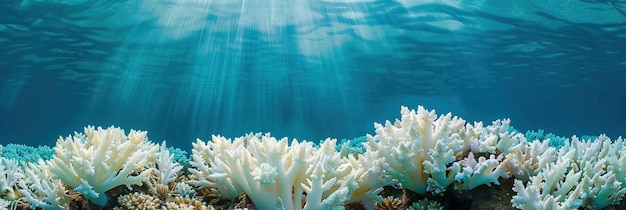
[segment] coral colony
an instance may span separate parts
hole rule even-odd
[[[196,140],[189,159],[181,150],[167,149],[165,141],[160,144],[147,140],[147,132],[131,130],[127,133],[116,127],[105,128],[89,126],[82,131],[59,139],[53,149],[42,147],[25,151],[17,145],[4,145],[0,168],[0,208],[29,209],[444,209],[452,192],[457,194],[470,193],[476,188],[492,189],[509,183],[506,191],[511,195],[503,202],[508,208],[531,209],[599,209],[620,203],[626,191],[626,149],[621,138],[613,141],[603,135],[590,139],[580,139],[575,136],[561,143],[553,143],[556,139],[529,139],[509,126],[510,120],[497,120],[485,127],[481,122],[470,123],[450,114],[437,116],[434,110],[429,111],[420,106],[416,111],[402,106],[400,120],[374,125],[376,132],[363,138],[339,143],[334,139],[327,139],[318,144],[286,138],[278,139],[268,134],[252,133],[233,139],[213,135],[210,141]]]

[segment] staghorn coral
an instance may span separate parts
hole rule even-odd
[[[353,192],[359,187],[356,179],[356,173],[353,172],[354,168],[347,159],[341,158],[341,154],[335,150],[336,144],[336,139],[326,139],[317,150],[313,150],[314,154],[311,158],[312,162],[305,175],[306,179],[304,185],[306,195],[306,202],[303,209],[329,209],[342,207],[343,203],[350,199]]]
[[[183,197],[184,198],[192,198],[196,196],[196,192],[191,185],[188,184],[184,182],[180,182],[175,184],[175,193],[179,196]]]
[[[539,172],[525,184],[522,180],[515,180],[513,191],[518,192],[511,200],[514,207],[522,209],[573,209],[582,207],[586,208],[599,209],[617,203],[623,199],[626,193],[626,150],[623,146],[624,142],[621,137],[613,141],[604,135],[600,135],[596,140],[580,140],[575,136],[562,147],[558,151],[554,162],[547,163],[545,167],[538,168]]]
[[[492,182],[498,185],[500,184],[498,180],[500,178],[509,178],[508,167],[509,158],[504,159],[504,156],[501,154],[497,157],[493,154],[487,159],[481,156],[477,162],[472,152],[470,152],[467,158],[458,162],[462,167],[462,171],[457,174],[454,178],[461,183],[455,186],[455,190],[468,190],[484,184],[490,186]]]
[[[511,133],[508,130],[509,120],[495,120],[491,126],[483,127],[481,123],[469,124],[459,117],[453,117],[450,113],[437,117],[435,111],[429,111],[420,105],[417,111],[410,110],[406,107],[401,107],[401,119],[392,124],[389,120],[384,126],[375,122],[376,135],[367,135],[368,141],[365,145],[367,151],[378,151],[384,159],[386,172],[394,179],[411,191],[423,194],[430,192],[434,194],[440,194],[451,184],[455,181],[472,181],[463,187],[470,189],[481,184],[487,184],[491,182],[498,184],[497,179],[501,177],[508,178],[509,172],[505,162],[490,159],[473,168],[461,164],[462,157],[471,152],[485,154],[508,153],[509,148],[518,141],[524,135]]]
[[[362,150],[354,153],[344,144],[338,148],[335,139],[327,139],[318,145],[304,141],[293,141],[290,145],[287,138],[277,139],[268,134],[250,134],[233,140],[214,135],[210,142],[197,141],[194,145],[189,176],[184,175],[186,169],[177,165],[163,143],[159,154],[155,145],[146,141],[146,132],[131,131],[127,137],[122,129],[112,127],[107,129],[87,127],[85,131],[58,141],[53,159],[35,164],[2,159],[0,182],[5,198],[27,202],[34,208],[66,208],[69,201],[71,209],[81,205],[67,200],[65,189],[73,188],[84,196],[102,208],[110,208],[116,202],[106,203],[106,190],[113,186],[126,185],[108,195],[127,194],[118,197],[119,209],[212,209],[214,204],[222,208],[279,209],[338,209],[363,205],[367,209],[379,208],[390,209],[398,207],[397,200],[383,199],[378,195],[384,188],[396,193],[391,186],[401,186],[417,193],[450,196],[444,189],[464,191],[504,180],[513,184],[511,206],[522,209],[598,209],[619,203],[626,194],[626,150],[623,139],[612,140],[602,134],[594,140],[573,137],[558,149],[549,146],[551,140],[530,141],[509,127],[510,120],[497,120],[485,127],[479,121],[472,124],[450,114],[438,115],[419,106],[417,111],[402,107],[401,112],[402,118],[393,123],[375,124],[376,134],[367,136]],[[400,208],[419,209],[441,209],[443,205],[429,201],[416,202],[413,206],[406,206],[413,201],[404,194]],[[149,186],[129,188],[145,183]]]
[[[56,210],[69,209],[69,197],[61,180],[57,179],[52,179],[51,175],[44,160],[40,159],[36,164],[28,162],[25,168],[26,179],[19,181],[20,190],[19,191],[24,197],[23,199],[29,203],[33,209],[36,207],[51,210]]]
[[[358,186],[352,193],[349,199],[344,203],[360,203],[369,209],[373,208],[374,204],[382,202],[383,199],[378,195],[383,189],[383,187],[387,185],[392,181],[392,177],[385,172],[385,165],[384,158],[382,158],[378,151],[370,151],[360,154],[347,156],[348,162],[351,166],[355,175],[355,179],[358,184]]]
[[[275,208],[294,209],[310,209],[329,208],[341,206],[357,186],[352,169],[346,159],[342,159],[336,149],[336,140],[328,139],[316,150],[311,142],[293,140],[289,146],[287,138],[277,140],[268,133],[264,135],[258,134],[251,134],[231,140],[220,136],[213,136],[212,141],[206,142],[199,140],[193,144],[194,148],[192,154],[190,184],[201,187],[216,187],[221,194],[231,199],[244,191],[259,209],[271,209]]]
[[[506,156],[510,159],[508,167],[511,173],[515,178],[525,182],[530,180],[530,177],[537,175],[541,169],[545,168],[550,163],[556,161],[556,149],[548,145],[550,140],[542,141],[544,142],[538,141],[527,142],[526,138],[520,138],[520,143],[509,149],[510,153]]]
[[[183,169],[183,166],[178,163],[174,161],[174,155],[170,153],[166,146],[166,142],[164,140],[162,143],[156,159],[156,177],[160,184],[167,186],[171,182],[176,180],[179,172]]]
[[[18,160],[12,159],[6,159],[2,156],[0,159],[0,198],[5,200],[12,201],[18,199],[18,194],[16,193],[17,189],[17,185],[19,181],[25,177],[22,170],[19,166]]]
[[[154,158],[158,147],[146,140],[147,132],[131,130],[127,137],[123,130],[112,126],[106,129],[89,126],[84,129],[84,133],[59,139],[54,149],[56,153],[48,165],[53,178],[57,178],[74,188],[74,190],[81,193],[96,205],[103,206],[108,202],[105,192],[118,186],[124,185],[131,190],[133,185],[142,185],[142,182],[147,181],[152,170],[146,168]]]

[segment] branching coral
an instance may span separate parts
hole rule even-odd
[[[376,203],[382,202],[382,198],[378,194],[382,191],[384,186],[388,185],[393,180],[386,172],[384,167],[385,165],[385,159],[380,155],[378,151],[370,151],[359,154],[347,155],[348,161],[352,166],[355,176],[355,180],[358,184],[358,188],[353,191],[351,197],[345,203],[362,203],[366,208],[370,209],[374,207]]]
[[[314,155],[311,156],[312,163],[309,165],[305,176],[306,180],[303,186],[307,195],[304,209],[329,209],[341,207],[345,201],[349,200],[354,190],[359,187],[355,176],[353,165],[349,164],[347,159],[341,157],[340,153],[335,150],[336,144],[336,139],[325,139],[318,149],[313,151]]]
[[[212,141],[205,143],[199,139],[193,146],[191,166],[192,164],[190,184],[203,187],[217,187],[220,193],[230,199],[242,192],[246,192],[258,208],[265,209],[283,208],[298,209],[302,206],[304,175],[310,162],[307,157],[313,153],[312,143],[293,141],[290,148],[286,137],[278,140],[268,134],[264,135],[256,134],[248,134],[233,141],[220,136],[213,136]]]
[[[156,159],[156,167],[157,165],[156,173],[157,177],[156,177],[160,184],[167,186],[170,182],[175,181],[177,177],[179,172],[183,169],[183,166],[178,163],[174,161],[174,155],[170,153],[166,146],[166,142],[163,141],[160,148],[158,155]]]
[[[383,125],[375,123],[376,136],[367,135],[368,141],[366,145],[366,151],[378,151],[385,159],[385,169],[388,174],[409,190],[422,194],[429,192],[436,194],[443,192],[448,186],[456,180],[461,181],[472,181],[465,184],[466,188],[472,188],[482,184],[487,184],[491,182],[498,184],[497,179],[501,177],[508,178],[508,169],[503,166],[507,163],[496,159],[489,158],[477,165],[460,165],[461,158],[471,152],[485,154],[506,153],[511,145],[517,142],[520,135],[509,133],[508,128],[509,120],[497,120],[489,127],[482,127],[482,123],[468,124],[462,119],[458,117],[452,117],[450,113],[437,117],[435,111],[428,111],[420,105],[417,111],[410,110],[406,107],[401,108],[401,120],[396,120],[394,124],[388,121]]]
[[[8,201],[1,198],[0,199],[0,209],[9,209],[9,207],[11,204],[12,203]]]
[[[56,153],[48,165],[53,177],[61,180],[82,194],[96,205],[103,206],[108,202],[105,192],[117,186],[124,185],[130,189],[132,185],[140,185],[150,177],[151,170],[145,167],[153,161],[158,147],[146,140],[147,132],[131,130],[127,137],[121,128],[111,127],[105,129],[89,126],[84,129],[84,134],[79,134],[65,138],[59,138],[54,149]]]
[[[58,210],[69,209],[69,199],[64,186],[60,179],[52,179],[52,178],[45,162],[41,158],[37,164],[31,163],[29,162],[25,169],[26,179],[19,182],[20,189],[19,192],[24,196],[24,200],[28,202],[34,208],[36,207],[51,210]]]
[[[491,187],[491,183],[500,184],[498,180],[500,178],[509,178],[508,167],[507,169],[509,158],[505,159],[502,154],[497,157],[492,154],[488,160],[484,157],[479,157],[477,162],[474,158],[474,154],[470,152],[470,155],[465,159],[459,162],[462,166],[463,170],[455,176],[456,180],[462,182],[458,185],[456,185],[456,190],[463,190],[472,189],[483,184]]]
[[[538,173],[550,163],[554,162],[557,158],[556,153],[557,152],[555,148],[549,146],[549,140],[543,141],[544,142],[538,141],[527,142],[526,138],[520,138],[520,142],[516,145],[509,149],[509,153],[506,158],[510,158],[508,167],[511,173],[515,178],[525,182],[530,180],[530,177],[537,175]]]
[[[6,159],[2,157],[0,160],[0,197],[5,200],[12,201],[18,199],[18,196],[16,192],[17,185],[20,180],[24,178],[24,175],[21,169],[17,160],[13,159]]]
[[[160,147],[147,141],[146,132],[132,130],[126,135],[123,130],[113,127],[105,129],[88,126],[84,131],[58,140],[52,161],[41,160],[36,164],[2,158],[0,166],[0,195],[5,199],[26,201],[34,208],[69,209],[65,183],[98,206],[107,205],[107,191],[122,184],[131,189],[131,193],[118,198],[119,209],[213,209],[199,199],[208,189],[213,193],[203,200],[212,204],[241,196],[249,197],[238,207],[262,209],[340,209],[348,204],[361,203],[366,209],[398,207],[398,201],[391,198],[384,200],[378,195],[386,185],[403,186],[405,192],[442,194],[453,183],[455,190],[465,191],[484,185],[499,184],[502,179],[513,179],[515,194],[511,200],[513,207],[524,209],[574,209],[579,208],[600,209],[620,202],[626,195],[626,148],[621,137],[614,141],[603,135],[594,140],[588,139],[581,140],[574,136],[559,148],[550,147],[551,138],[544,141],[527,141],[524,135],[510,128],[510,120],[496,120],[486,127],[480,122],[469,123],[451,114],[439,115],[420,106],[416,111],[402,106],[401,117],[393,123],[375,124],[375,135],[367,135],[361,149],[351,150],[349,142],[338,147],[336,139],[327,139],[318,144],[285,138],[277,139],[269,134],[250,134],[234,139],[214,135],[208,143],[198,139],[193,145],[191,166],[187,169],[174,161],[175,157],[167,149],[164,141]],[[409,209],[442,209],[441,205],[427,200],[413,204]],[[131,186],[148,183],[148,189],[133,190]],[[406,207],[409,202],[403,198],[401,206]]]
[[[358,186],[352,173],[352,166],[335,149],[337,140],[326,140],[317,150],[311,142],[293,140],[289,145],[287,137],[279,140],[267,134],[250,134],[232,141],[220,136],[213,136],[212,141],[205,143],[199,140],[194,144],[193,155],[190,184],[203,187],[216,187],[222,194],[231,199],[241,192],[246,192],[258,209],[272,209],[276,208],[287,209],[309,209],[330,208],[341,206]]]
[[[526,184],[520,180],[516,180],[513,190],[518,193],[512,199],[513,206],[522,209],[573,209],[581,207],[597,209],[603,208],[609,205],[618,203],[626,195],[626,150],[623,146],[623,139],[619,138],[613,142],[607,137],[602,135],[594,140],[580,140],[575,136],[563,146],[559,150],[554,162],[550,162],[544,167],[539,168],[539,173],[531,178]]]
[[[451,127],[458,129],[464,125],[464,120],[457,118],[452,119],[450,114],[437,118],[435,111],[429,112],[420,106],[417,113],[403,106],[401,111],[402,119],[392,124],[388,121],[383,125],[375,123],[376,136],[367,135],[368,141],[366,145],[366,151],[379,151],[385,159],[387,172],[405,187],[415,192],[425,194],[429,188],[428,182],[438,185],[437,189],[444,188],[454,181],[454,175],[460,171],[459,167],[449,168],[445,166],[455,161],[455,154],[463,153],[462,140],[451,132]]]

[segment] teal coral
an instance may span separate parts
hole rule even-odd
[[[35,163],[40,159],[47,160],[51,160],[54,154],[54,150],[47,146],[43,146],[33,147],[20,144],[9,144],[2,146],[0,144],[0,150],[3,158],[17,160],[19,163],[21,165],[28,162]]]
[[[548,140],[549,142],[549,146],[553,147],[557,149],[558,149],[565,145],[565,143],[568,139],[564,137],[555,135],[556,134],[550,133],[545,133],[545,131],[541,129],[540,129],[536,131],[530,130],[525,133],[526,138],[531,141],[535,140],[544,141]]]
[[[425,198],[421,200],[418,200],[420,201],[414,203],[410,206],[409,206],[407,210],[443,210],[443,206],[437,201],[427,199],[429,198]]]
[[[351,139],[343,139],[339,141],[336,147],[336,150],[341,152],[343,154],[341,155],[350,154],[354,154],[363,153],[365,152],[365,148],[362,144],[368,141],[367,140],[366,136],[361,136]]]

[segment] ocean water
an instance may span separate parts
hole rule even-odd
[[[150,139],[157,142],[167,139],[168,145],[188,149],[197,137],[207,141],[213,133],[235,138],[249,132],[270,132],[274,135],[314,141],[326,138],[353,138],[374,132],[373,123],[397,119],[402,105],[412,108],[422,105],[439,113],[451,112],[471,122],[511,118],[513,127],[521,131],[542,129],[561,136],[608,134],[612,139],[626,134],[626,2],[618,0],[534,0],[522,1],[500,0],[334,0],[132,0],[9,0],[0,2],[0,144],[53,145],[59,136],[66,136],[88,125],[146,130]]]

